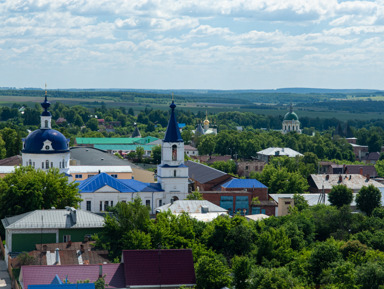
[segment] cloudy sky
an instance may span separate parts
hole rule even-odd
[[[369,1],[312,0],[84,0],[0,0],[0,87],[44,87],[44,83],[48,82],[48,88],[92,88],[227,89],[266,89],[288,87],[347,88],[361,88],[384,89],[384,0]]]

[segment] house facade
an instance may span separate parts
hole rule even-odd
[[[11,217],[5,218],[1,220],[5,230],[6,243],[5,248],[7,253],[14,252],[33,251],[36,244],[49,243],[56,243],[73,241],[78,242],[82,241],[92,235],[101,231],[104,225],[104,218],[90,212],[69,208],[64,210],[57,210],[53,209],[47,210],[38,210]]]

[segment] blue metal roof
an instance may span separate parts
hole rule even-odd
[[[257,180],[255,179],[233,179],[222,185],[222,187],[227,188],[267,188],[266,186]]]
[[[105,186],[109,186],[122,193],[137,192],[151,192],[162,191],[160,184],[145,183],[132,179],[117,179],[105,173],[101,173],[83,181],[79,181],[79,189],[80,193],[92,193]]]
[[[163,141],[166,142],[183,142],[183,140],[180,133],[178,124],[176,120],[176,116],[175,115],[174,110],[176,106],[174,103],[174,101],[172,101],[172,103],[170,106],[171,110],[171,114],[166,132],[165,137]]]
[[[70,151],[68,145],[69,141],[63,134],[56,130],[52,129],[38,129],[29,134],[24,141],[24,147],[22,151],[24,153],[37,153],[42,154],[61,153]],[[54,150],[48,151],[42,150],[46,140],[51,141],[51,145]]]

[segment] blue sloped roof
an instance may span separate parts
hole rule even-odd
[[[174,110],[176,106],[174,103],[174,101],[172,101],[172,103],[170,106],[171,110],[171,114],[168,125],[165,135],[164,142],[183,142],[183,140],[180,133],[178,123],[177,123],[175,114]]]
[[[79,189],[80,193],[92,193],[105,186],[109,186],[122,193],[137,192],[151,192],[162,191],[161,187],[157,184],[145,183],[132,179],[117,179],[105,173],[100,173],[83,181],[79,181]]]
[[[255,179],[233,179],[222,185],[222,187],[227,188],[267,188],[266,186],[257,180]]]

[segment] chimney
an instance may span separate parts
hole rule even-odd
[[[359,171],[360,175],[363,175],[363,168],[361,166]]]
[[[337,182],[341,183],[342,181],[342,175],[339,175],[339,181]]]
[[[341,173],[346,174],[347,168],[346,170],[346,166],[344,163],[343,168],[343,172]]]
[[[77,213],[76,209],[72,208],[70,210],[70,215],[73,223],[76,224],[77,222]]]
[[[201,213],[204,214],[209,212],[209,208],[206,206],[202,206],[201,209]]]
[[[55,251],[55,265],[59,265],[60,261],[59,250],[59,248],[56,248]]]
[[[366,181],[368,182],[370,179],[370,175],[368,173],[366,176]]]
[[[329,175],[327,174],[325,179],[328,181],[329,179]]]
[[[103,272],[102,263],[99,263],[99,278],[102,278],[103,274]]]

